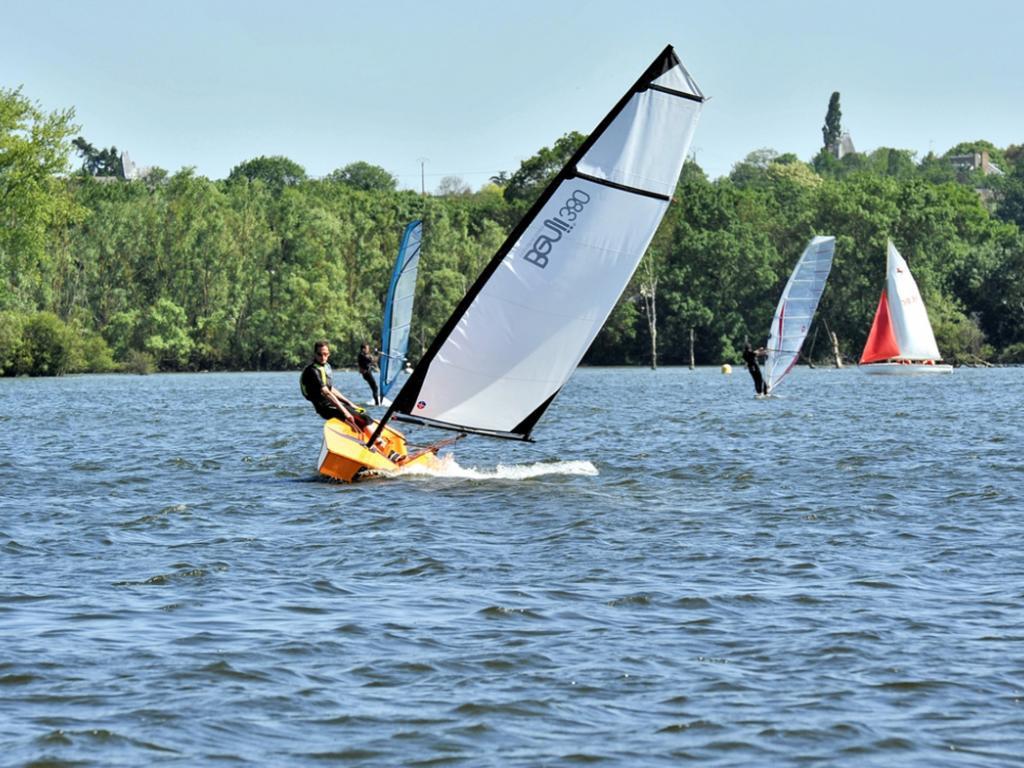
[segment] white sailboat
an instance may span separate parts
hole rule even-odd
[[[808,244],[797,263],[782,293],[773,318],[766,349],[765,378],[768,393],[772,392],[792,369],[796,362],[812,321],[831,268],[836,239],[832,236],[815,236]]]
[[[887,245],[887,278],[860,362],[860,369],[868,373],[898,375],[928,373],[952,373],[952,366],[938,362],[941,358],[927,313],[917,285],[906,262],[890,240]]]
[[[407,362],[406,356],[408,348],[422,237],[422,221],[416,220],[409,223],[404,231],[385,301],[382,327],[379,386],[383,405],[390,405],[390,397],[398,382]]]
[[[362,454],[352,450],[352,441],[325,442],[325,453],[351,451],[322,473],[349,481],[367,467],[377,467],[378,439],[387,435],[391,418],[467,433],[529,441],[535,425],[571,375],[606,320],[636,268],[671,201],[705,97],[670,46],[659,55],[585,141],[518,224],[445,323],[369,438],[357,437]],[[394,469],[405,465],[401,451],[395,451]],[[332,426],[334,419],[325,425],[325,439]]]

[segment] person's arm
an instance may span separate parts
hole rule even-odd
[[[329,396],[340,406],[341,402],[349,409],[353,411],[360,411],[359,407],[335,388],[332,387]]]
[[[345,419],[351,421],[353,418],[352,413],[343,404],[343,400],[350,407],[354,409],[351,403],[346,400],[334,387],[321,386],[321,394],[341,412]]]

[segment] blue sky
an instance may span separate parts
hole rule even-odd
[[[397,176],[402,187],[420,188],[421,159],[428,191],[446,175],[459,176],[475,190],[500,171],[513,172],[521,162],[571,129],[589,133],[665,44],[671,43],[709,100],[692,146],[698,161],[712,177],[725,174],[750,151],[766,147],[809,159],[818,151],[829,95],[840,91],[844,125],[861,151],[887,146],[941,153],[960,141],[987,139],[999,146],[1024,142],[1024,57],[1020,53],[1024,5],[1016,0],[976,0],[971,3],[863,0],[848,3],[796,0],[588,0],[584,2],[430,0],[378,2],[229,0],[2,0],[0,87],[17,88],[48,111],[74,106],[81,133],[96,146],[126,149],[138,165],[156,165],[173,172],[190,165],[209,178],[224,178],[237,163],[261,155],[287,155],[316,177],[355,161],[374,162]]]

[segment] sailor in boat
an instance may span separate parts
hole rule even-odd
[[[381,402],[376,381],[372,371],[377,367],[377,358],[372,354],[368,343],[363,343],[360,348],[357,359],[358,370],[371,389],[374,405],[380,405]]]
[[[768,395],[768,388],[763,378],[758,361],[758,356],[765,354],[766,350],[762,347],[754,351],[749,343],[747,343],[742,354],[743,359],[753,379],[756,394],[761,395]]]
[[[328,361],[330,354],[329,343],[325,340],[319,340],[314,345],[312,362],[303,370],[300,380],[300,386],[303,396],[312,403],[317,413],[324,419],[337,418],[350,424],[358,431],[362,431],[370,422],[363,409],[358,407],[333,386],[333,372]]]

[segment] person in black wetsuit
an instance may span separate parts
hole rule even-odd
[[[369,423],[364,410],[358,407],[333,386],[333,372],[328,362],[330,354],[329,344],[325,339],[315,342],[313,360],[303,371],[300,378],[300,386],[303,396],[312,403],[317,413],[324,419],[336,418],[347,422],[359,431]]]
[[[372,372],[377,365],[377,361],[370,351],[370,347],[368,343],[363,343],[360,348],[358,355],[357,361],[359,372],[370,387],[372,392],[374,405],[380,405],[381,403],[378,391],[378,387]]]
[[[758,362],[757,357],[765,352],[764,348],[753,350],[748,342],[742,354],[743,359],[753,379],[756,394],[761,395],[768,395],[768,385],[764,382]]]

